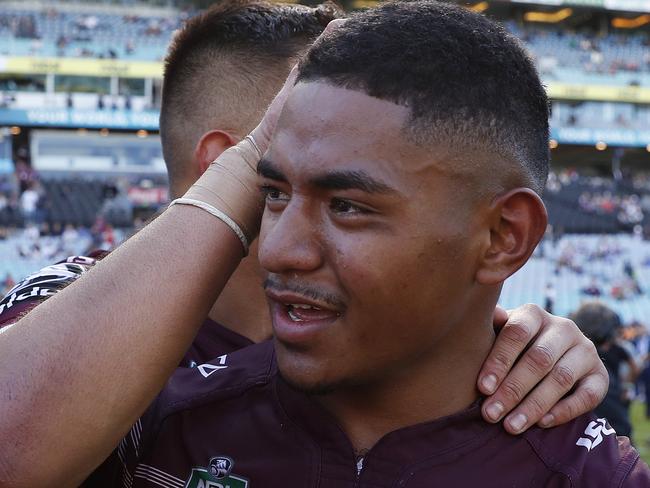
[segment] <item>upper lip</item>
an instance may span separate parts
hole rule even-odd
[[[283,291],[267,288],[265,291],[267,296],[271,299],[284,305],[291,305],[295,304],[308,305],[323,310],[330,311],[334,313],[340,312],[340,310],[325,302],[312,299],[301,294],[297,294],[293,292]]]

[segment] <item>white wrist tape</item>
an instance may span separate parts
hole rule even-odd
[[[187,198],[179,198],[172,201],[169,205],[170,207],[176,204],[187,205],[193,206],[201,209],[216,217],[224,223],[234,232],[241,242],[244,250],[244,256],[247,256],[249,251],[249,242],[243,231],[235,221],[223,212],[208,203],[193,199]]]

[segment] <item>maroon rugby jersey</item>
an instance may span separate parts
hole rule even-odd
[[[207,369],[178,369],[157,400],[120,445],[116,453],[89,482],[87,486],[102,486],[190,488],[357,488],[404,487],[410,488],[453,487],[642,487],[650,487],[650,471],[625,437],[618,438],[605,420],[584,415],[564,425],[548,430],[533,428],[520,436],[511,436],[499,425],[492,425],[482,421],[479,402],[452,416],[398,430],[386,435],[361,459],[357,459],[348,440],[331,416],[309,397],[290,388],[279,376],[276,368],[272,343],[268,341],[221,357],[209,363]]]

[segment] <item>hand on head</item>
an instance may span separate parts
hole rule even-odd
[[[248,250],[248,244],[258,235],[262,211],[261,197],[257,187],[257,164],[268,148],[280,115],[298,76],[297,64],[291,71],[285,83],[270,105],[263,119],[251,133],[236,145],[223,152],[187,192],[184,197],[172,202],[197,206],[207,210],[221,220],[227,223],[241,240],[245,255]],[[345,21],[338,19],[330,22],[319,38],[319,40]]]
[[[298,65],[295,65],[289,74],[285,83],[268,108],[264,117],[257,127],[252,131],[250,135],[254,140],[262,154],[263,155],[267,150],[283,108],[296,81],[299,72]],[[330,22],[314,43],[315,44],[328,35],[334,30],[345,22],[345,19],[335,19]]]

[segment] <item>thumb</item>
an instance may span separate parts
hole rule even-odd
[[[294,65],[283,86],[269,106],[262,120],[258,125],[251,133],[251,135],[255,141],[262,155],[265,153],[268,148],[271,138],[274,132],[279,118],[285,103],[288,98],[295,83],[298,73],[298,65]]]
[[[292,69],[287,78],[282,88],[271,103],[259,125],[250,133],[256,143],[262,155],[266,152],[285,103],[289,96],[298,76],[298,63]],[[317,39],[314,44],[319,42],[330,33],[342,25],[347,19],[335,19],[330,21],[324,30]]]
[[[499,330],[507,323],[509,316],[508,312],[503,308],[497,305],[494,311],[493,318],[493,326],[495,330]]]

